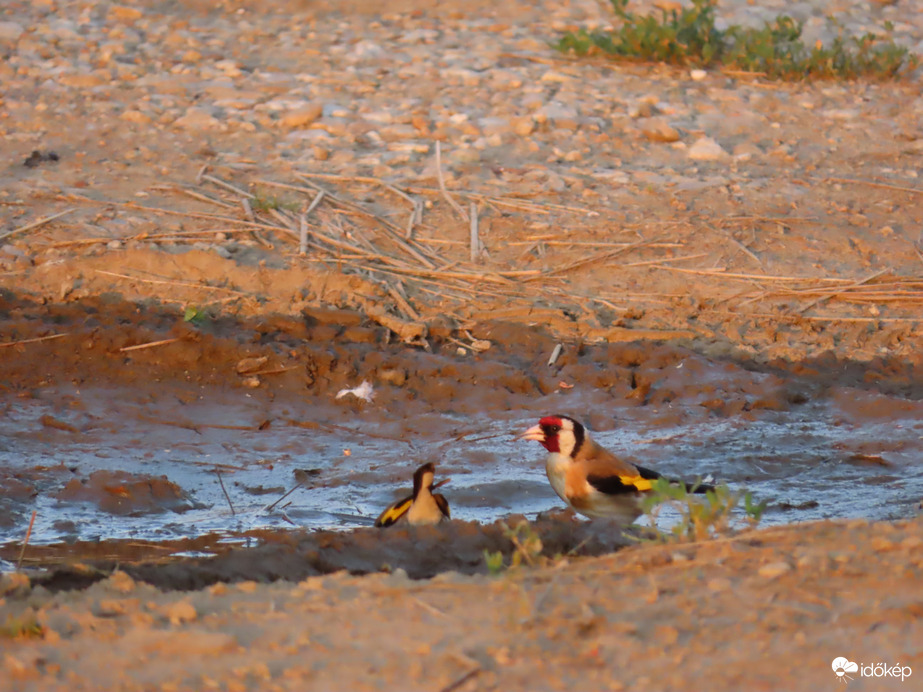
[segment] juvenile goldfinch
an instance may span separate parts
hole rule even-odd
[[[546,473],[555,492],[574,510],[591,518],[610,518],[627,525],[636,519],[642,512],[642,501],[644,494],[652,489],[652,482],[661,477],[659,473],[633,464],[619,458],[592,440],[581,423],[566,415],[545,416],[534,426],[521,435],[520,439],[539,441],[550,452],[546,458]],[[706,485],[684,484],[689,492],[703,493],[713,487]]]
[[[414,474],[413,494],[394,503],[385,509],[375,522],[375,527],[387,527],[399,522],[408,523],[412,525],[433,525],[450,518],[450,514],[448,502],[442,494],[435,494],[431,491],[448,482],[448,478],[437,484],[433,485],[435,468],[433,463],[428,463],[419,467]]]

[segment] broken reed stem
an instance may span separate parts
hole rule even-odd
[[[299,243],[298,254],[301,256],[306,256],[307,252],[308,234],[308,227],[306,215],[305,213],[300,216],[300,226]]]
[[[383,217],[364,208],[358,204],[344,199],[325,190],[327,197],[336,204],[363,216],[377,221],[391,237],[394,242],[409,255],[425,266],[431,269],[437,266],[419,251],[417,246],[413,245],[402,236],[407,232]],[[309,187],[291,185],[262,179],[255,182],[285,189],[297,190],[303,192],[315,192],[325,189],[310,181],[310,176],[300,172],[296,173]],[[419,249],[438,259],[442,259],[425,248]]]
[[[230,204],[221,200],[216,199],[195,191],[184,188],[174,186],[170,186],[169,190],[179,192],[197,200],[212,204],[227,209],[234,209],[235,205]]]
[[[923,190],[914,188],[893,185],[872,181],[834,177],[829,177],[824,180],[830,182],[843,183],[868,186],[885,189],[923,195]]]
[[[42,226],[76,210],[76,208],[70,208],[48,217],[43,218],[7,232],[7,233],[0,235],[0,240],[3,240],[13,235],[29,231]]]
[[[131,346],[119,348],[119,352],[126,352],[140,350],[154,347],[174,343],[182,340],[180,338],[171,338],[162,340]]]
[[[470,680],[479,675],[481,671],[481,667],[479,666],[467,672],[443,688],[438,692],[454,692],[460,688]]]
[[[592,216],[598,216],[602,213],[616,214],[618,210],[609,210],[603,209],[599,211],[581,207],[576,207],[546,202],[534,202],[514,197],[497,197],[470,191],[455,190],[455,194],[472,199],[487,202],[500,206],[506,206],[536,213],[548,214],[550,210],[580,213]],[[415,186],[407,188],[408,192],[433,195],[442,194],[439,189]],[[655,222],[646,222],[638,225],[647,225]],[[659,222],[663,223],[674,224],[678,222]]]
[[[413,239],[413,233],[416,217],[416,206],[409,216],[406,229],[405,237],[408,241]]]
[[[256,222],[245,221],[231,217],[215,214],[177,211],[163,208],[152,207],[129,202],[97,202],[97,204],[109,204],[115,206],[161,214],[194,218],[223,221],[229,223],[244,225],[249,227],[273,231],[277,231],[278,227],[273,225]]]
[[[890,271],[890,268],[885,268],[868,276],[864,279],[849,285],[841,287],[839,291],[822,296],[809,303],[799,310],[802,314],[814,306],[842,293],[850,289],[859,287],[878,277]]]
[[[690,255],[654,260],[650,260],[631,262],[619,265],[623,267],[634,267],[654,265],[659,265],[665,263],[698,259],[707,256],[708,253],[697,253],[699,254]]]
[[[222,291],[245,297],[246,293],[223,287],[210,286],[185,282],[165,280],[146,279],[97,269],[96,272],[102,274],[129,280],[155,284],[162,284],[204,289]]]
[[[326,190],[319,190],[316,195],[305,212],[300,216],[300,222],[299,255],[306,256],[307,248],[307,243],[308,229],[307,218],[322,201],[326,194]]]
[[[418,322],[421,320],[419,313],[415,310],[401,293],[395,285],[384,282],[387,291],[395,301],[400,309],[413,321]],[[401,281],[397,281],[397,286],[402,287]]]
[[[303,481],[298,483],[290,490],[284,494],[274,502],[267,506],[261,511],[265,512],[270,512],[273,508],[290,495],[303,486],[304,482]]]
[[[883,317],[818,316],[787,313],[762,313],[754,312],[745,314],[749,318],[763,318],[778,321],[798,322],[803,321],[836,322],[854,323],[911,324],[923,323],[923,317],[897,317],[893,318]],[[710,308],[703,308],[703,312],[719,315],[730,315],[740,317],[740,311],[714,309]]]
[[[849,284],[854,282],[853,280],[828,277],[804,277],[780,276],[727,272],[723,268],[709,269],[693,269],[665,266],[656,268],[675,272],[744,280],[750,280],[776,282],[817,282],[839,284]]]
[[[736,239],[730,232],[724,232],[723,234],[725,238],[735,245],[743,252],[756,262],[759,265],[760,269],[765,269],[762,260],[744,244]]]
[[[249,198],[243,197],[240,201],[243,208],[245,214],[251,223],[256,223],[256,218],[251,205]]]
[[[563,343],[558,343],[554,348],[549,359],[547,363],[548,367],[553,367],[560,356],[563,350]]]
[[[194,242],[202,240],[213,240],[216,233],[232,234],[251,233],[252,229],[230,228],[215,228],[203,230],[153,234],[141,233],[133,236],[118,238],[121,242],[155,242],[165,240],[179,242]],[[68,247],[75,245],[91,245],[111,242],[114,238],[108,237],[90,237],[50,243],[43,247],[56,248]]]
[[[405,192],[391,184],[381,179],[367,176],[351,176],[335,174],[312,173],[299,173],[299,175],[310,178],[322,179],[345,182],[354,182],[380,186],[385,188],[405,200],[415,208],[419,204],[419,200],[417,200]]]
[[[373,260],[397,267],[402,267],[407,266],[399,260],[383,254],[375,253],[365,249],[337,239],[315,228],[313,233],[314,237],[340,250],[345,250],[369,260]],[[340,258],[328,248],[318,242],[311,240],[307,240],[305,244],[316,248],[328,254],[335,260]]]
[[[225,486],[219,469],[216,467],[214,470],[216,474],[219,481],[220,486],[223,492],[232,514],[232,516],[236,516],[236,512]]]
[[[409,195],[398,188],[379,179],[378,184],[408,202],[412,208],[416,208],[417,201]]]
[[[406,239],[409,240],[413,240],[413,234],[414,226],[422,223],[424,203],[418,199],[413,199],[413,208],[409,217],[407,226]]]
[[[293,366],[289,366],[272,368],[263,370],[259,370],[249,373],[248,372],[248,376],[255,376],[279,374],[290,371],[295,370],[302,366],[297,365]]]
[[[69,333],[61,333],[52,335],[9,342],[0,343],[0,348],[39,342],[61,338],[69,335]]]
[[[357,268],[375,271],[383,271],[410,276],[416,278],[420,277],[462,280],[471,283],[484,281],[508,285],[512,284],[511,278],[529,277],[524,280],[528,281],[537,278],[541,272],[537,270],[528,270],[484,273],[468,272],[431,271],[397,266],[393,266],[385,268],[368,266],[361,266]]]
[[[321,202],[325,196],[327,194],[325,190],[319,190],[317,194],[312,201],[307,209],[304,214],[305,217],[309,216],[312,212]]]
[[[472,201],[469,205],[470,231],[470,258],[471,262],[476,262],[480,253],[480,247],[478,223],[477,204]]]
[[[640,241],[615,250],[594,255],[580,259],[558,268],[542,272],[540,276],[525,279],[525,281],[531,281],[559,274],[600,262],[608,261],[631,250],[649,246],[651,242],[645,241]]]
[[[200,180],[206,180],[216,185],[239,195],[244,199],[253,199],[255,196],[251,193],[241,189],[215,176],[208,174],[204,174],[200,176]]]
[[[292,232],[296,232],[296,223],[288,214],[276,209],[270,209],[269,214],[278,220],[288,230]]]
[[[37,510],[33,510],[31,517],[23,543],[21,549],[17,563],[17,571],[21,570],[21,566],[24,556],[25,551],[30,539],[33,527],[37,514]]]
[[[557,236],[541,235],[527,236],[527,240],[506,243],[506,245],[511,247],[524,246],[532,246],[537,242],[541,241],[544,245],[552,247],[576,247],[599,248],[623,248],[633,244],[628,242],[589,242],[562,240],[557,240],[551,239]],[[650,243],[648,247],[655,248],[675,248],[686,247],[686,243],[670,242],[662,242],[658,243]],[[439,239],[421,238],[420,241],[441,242],[452,242],[450,241],[440,241]]]
[[[435,148],[436,165],[439,190],[443,197],[458,214],[464,220],[468,220],[464,211],[461,207],[452,197],[446,188],[441,162],[441,142],[436,139]]]

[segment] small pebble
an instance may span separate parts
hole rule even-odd
[[[780,561],[778,562],[769,563],[760,567],[758,571],[759,576],[769,579],[773,579],[781,576],[792,570],[791,565],[786,562]]]

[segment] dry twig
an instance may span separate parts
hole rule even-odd
[[[129,280],[146,283],[171,285],[228,292],[240,296],[246,296],[247,294],[243,292],[223,287],[211,286],[196,283],[167,280],[148,279],[97,269],[96,272],[102,274]]]
[[[74,211],[77,208],[70,208],[48,217],[42,218],[20,227],[12,230],[0,235],[0,241],[1,241],[13,235],[38,228],[46,224]]]
[[[119,352],[127,352],[145,349],[178,342],[182,338],[169,338],[171,339],[166,339],[137,345],[119,348]]]
[[[219,469],[215,466],[215,472],[219,481],[220,486],[223,492],[232,514],[232,516],[236,516],[236,512],[225,486]]]
[[[858,287],[890,271],[890,268],[885,268],[857,282],[843,287],[836,292],[821,297],[809,303],[800,310],[801,314],[805,312],[816,305],[825,301],[832,297],[838,295],[842,292],[847,291],[852,288]]]
[[[923,190],[914,188],[899,186],[873,181],[832,177],[827,177],[824,181],[831,182],[842,183],[869,186],[878,188],[923,195]]]
[[[39,342],[61,338],[69,335],[69,333],[61,333],[40,337],[8,342],[0,343],[0,348],[13,346]]]
[[[20,570],[26,548],[29,542],[34,524],[37,514],[37,510],[33,510],[31,517],[23,543],[21,549],[17,563],[17,571]]]
[[[449,193],[446,189],[441,160],[441,142],[436,139],[435,148],[435,152],[437,175],[440,193],[443,197],[463,220],[468,220],[468,217],[462,208]]]
[[[480,242],[479,237],[477,205],[475,202],[470,202],[469,207],[470,229],[470,258],[471,262],[476,262],[480,253]]]

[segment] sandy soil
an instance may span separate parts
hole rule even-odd
[[[26,402],[69,387],[111,386],[189,403],[201,395],[250,394],[266,402],[323,397],[369,373],[385,378],[392,408],[419,415],[434,402],[512,409],[581,378],[600,394],[586,417],[603,422],[615,397],[641,405],[689,396],[716,416],[761,416],[834,386],[851,388],[840,404],[849,416],[913,419],[923,395],[921,144],[919,75],[899,84],[774,84],[754,76],[713,73],[698,81],[682,70],[573,61],[546,48],[563,29],[608,21],[597,2],[425,2],[376,3],[234,2],[222,4],[149,0],[123,4],[43,1],[5,3],[0,32],[0,135],[0,407],[11,419]],[[5,574],[0,585],[0,690],[524,689],[822,689],[836,685],[833,658],[923,668],[920,588],[923,566],[922,521],[800,523],[688,546],[624,546],[622,537],[558,514],[535,523],[546,550],[538,565],[488,577],[482,551],[514,552],[501,526],[465,522],[410,532],[253,533],[254,548],[227,548],[208,535],[169,545],[135,541],[31,547],[27,564],[57,566],[49,574]],[[838,2],[829,7],[851,31],[894,18],[900,41],[913,47],[923,38],[923,14],[910,0],[890,4]],[[0,468],[0,519],[25,532],[28,504],[45,482],[68,498],[61,476],[22,477]],[[171,489],[109,476],[97,487],[71,486],[72,497],[176,501]],[[680,351],[722,377],[718,396],[662,374]],[[52,435],[99,423],[73,397],[58,399],[42,425]],[[912,690],[916,682],[859,677],[848,688]],[[722,7],[735,22],[768,10],[741,2]],[[215,559],[155,559],[176,549],[221,552]],[[557,372],[539,369],[559,341],[567,347]],[[904,469],[920,465],[918,447],[901,441]],[[758,392],[741,372],[780,378]],[[871,406],[851,396],[854,390],[882,396]],[[471,257],[471,212],[482,250]],[[847,450],[878,464],[877,448]],[[20,545],[7,544],[0,557],[12,565]],[[297,251],[304,214],[309,251]],[[637,380],[638,363],[658,378]],[[439,192],[439,172],[456,205]],[[319,188],[327,195],[307,216]],[[416,373],[425,383],[402,387]]]
[[[702,685],[721,690],[833,690],[838,683],[830,662],[841,655],[863,665],[885,662],[911,668],[911,678],[867,679],[856,675],[849,688],[874,690],[913,689],[923,661],[919,582],[923,572],[923,521],[895,523],[829,522],[777,528],[704,543],[659,547],[630,547],[608,557],[553,560],[548,566],[514,570],[496,578],[447,572],[427,581],[410,581],[404,572],[352,578],[345,573],[266,585],[247,580],[189,591],[159,590],[120,571],[82,591],[51,592],[15,574],[3,577],[4,611],[23,622],[40,624],[43,634],[7,642],[4,647],[4,689],[226,689],[230,690],[389,689],[397,683],[410,690],[480,689],[533,690],[601,689],[679,690]],[[432,547],[478,529],[453,527],[417,530],[414,539]],[[239,561],[237,577],[262,572],[254,563],[267,559],[266,553]],[[289,564],[310,557],[297,542],[287,550]]]

